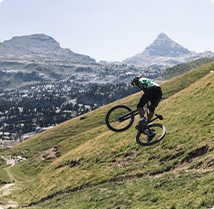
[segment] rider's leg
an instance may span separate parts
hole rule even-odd
[[[139,130],[139,131],[145,127],[147,123],[145,117],[144,118],[145,113],[144,106],[148,101],[148,98],[146,94],[144,94],[141,98],[138,105],[137,106],[140,118],[139,122],[138,123],[135,128]]]
[[[150,100],[150,94],[146,93],[144,93],[140,99],[139,104],[138,102],[137,108],[139,113],[140,119],[144,119],[142,118],[146,119],[144,118],[145,112],[144,107],[146,103]]]
[[[161,100],[162,96],[162,92],[160,88],[156,88],[151,90],[152,97],[150,99],[151,104],[149,108],[149,112],[148,121],[149,121],[153,118],[155,110]]]
[[[149,111],[148,120],[149,121],[153,118],[154,114],[154,111]]]
[[[140,119],[144,118],[145,112],[143,107],[139,107],[138,111],[139,113]]]

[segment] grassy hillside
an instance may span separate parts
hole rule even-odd
[[[159,79],[164,79],[164,80],[172,78],[182,74],[190,70],[201,66],[213,61],[214,59],[214,57],[207,57],[205,58],[201,58],[188,63],[179,64],[170,68],[167,68],[160,77]]]
[[[2,156],[22,156],[27,159],[10,167],[6,166],[4,161],[0,161],[1,172],[0,177],[1,181],[11,182],[15,181],[14,189],[10,195],[0,196],[0,202],[6,204],[10,200],[17,202],[20,206],[27,206],[32,209],[56,208],[65,209],[72,208],[76,209],[91,208],[157,208],[161,209],[210,208],[214,205],[214,185],[213,180],[214,170],[214,109],[213,105],[214,73],[214,62],[211,62],[178,77],[170,80],[162,84],[164,98],[156,112],[163,114],[165,118],[163,122],[167,130],[167,135],[159,144],[149,147],[141,147],[135,142],[136,131],[133,127],[122,133],[115,133],[107,129],[104,122],[106,111],[116,104],[126,104],[134,108],[142,92],[138,93],[61,124],[52,129],[37,135],[13,148],[2,152]]]

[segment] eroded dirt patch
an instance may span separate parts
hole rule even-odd
[[[5,197],[11,194],[13,190],[14,190],[16,185],[14,184],[16,183],[9,183],[11,184],[7,184],[0,188],[0,197]],[[11,200],[9,200],[6,204],[2,204],[1,202],[0,207],[0,209],[9,209],[18,207],[19,205],[18,203]]]
[[[47,160],[53,158],[59,157],[60,155],[60,153],[58,151],[58,146],[55,146],[51,148],[40,153],[38,157],[43,160]]]
[[[193,159],[200,156],[205,155],[209,150],[209,146],[205,146],[198,148],[195,150],[194,150],[188,154],[186,158],[184,158],[182,162],[189,162]]]

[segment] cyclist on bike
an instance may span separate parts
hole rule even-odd
[[[132,80],[131,85],[135,86],[135,87],[140,89],[144,91],[144,93],[140,99],[140,100],[137,106],[139,113],[140,119],[138,123],[135,128],[139,130],[145,127],[147,123],[144,116],[145,114],[144,107],[147,102],[150,101],[151,105],[149,107],[149,113],[148,120],[149,122],[152,118],[154,114],[155,109],[158,105],[162,97],[162,91],[160,86],[155,82],[151,79],[142,77],[143,76],[140,76],[136,77]]]

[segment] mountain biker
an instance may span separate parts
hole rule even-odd
[[[148,120],[149,122],[152,118],[154,114],[155,109],[158,105],[162,97],[162,91],[160,86],[155,82],[151,79],[140,76],[137,76],[132,80],[131,85],[135,86],[135,87],[140,89],[144,91],[144,93],[140,99],[139,104],[138,102],[137,106],[139,113],[140,119],[138,123],[135,128],[139,130],[145,127],[147,123],[144,116],[145,114],[144,107],[147,102],[150,101],[151,105],[149,107],[149,113]]]

